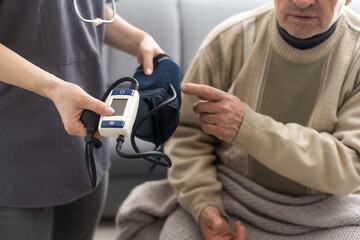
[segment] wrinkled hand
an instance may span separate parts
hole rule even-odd
[[[194,104],[194,112],[199,114],[199,118],[202,123],[201,128],[205,133],[216,136],[219,139],[228,142],[232,142],[236,136],[243,120],[245,113],[246,104],[237,97],[215,88],[205,85],[188,83],[182,86],[182,92],[189,95],[194,95],[202,99]]]
[[[68,82],[63,81],[56,89],[50,98],[54,103],[60,115],[66,131],[71,135],[77,135],[82,137],[86,137],[86,129],[82,122],[81,123],[80,117],[84,109],[88,109],[101,115],[109,116],[113,114],[114,110],[110,107],[101,101],[94,98],[85,92],[83,89],[76,85]],[[101,138],[100,134],[97,132],[93,137]]]
[[[140,43],[137,56],[137,59],[140,64],[143,65],[144,73],[147,75],[151,75],[153,71],[153,58],[154,58],[158,55],[164,52],[151,36],[147,35],[142,39]]]
[[[200,217],[200,227],[203,234],[205,240],[246,240],[248,237],[245,227],[237,220],[234,225],[235,232],[235,236],[231,230],[230,225],[224,217],[222,217],[218,209],[212,206],[208,206],[201,212]]]

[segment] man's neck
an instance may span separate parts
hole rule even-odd
[[[280,34],[285,41],[290,45],[295,48],[303,50],[309,49],[314,47],[320,44],[326,40],[331,36],[334,31],[336,27],[337,21],[325,32],[306,39],[300,39],[292,36],[284,29],[277,23],[277,27]]]

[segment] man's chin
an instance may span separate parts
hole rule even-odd
[[[316,35],[317,35],[317,33],[309,31],[303,30],[299,30],[295,31],[288,31],[289,34],[293,37],[299,39],[307,39],[312,37]]]

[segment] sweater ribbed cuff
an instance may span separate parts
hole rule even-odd
[[[202,202],[202,203],[196,206],[194,206],[192,211],[191,212],[192,217],[194,218],[198,225],[199,225],[200,221],[200,215],[202,211],[203,211],[205,207],[212,206],[216,208],[220,211],[221,215],[227,219],[228,219],[228,215],[226,213],[222,203],[221,197],[220,197],[216,199],[211,199],[211,201]]]

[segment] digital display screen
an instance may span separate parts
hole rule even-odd
[[[116,112],[112,115],[115,116],[123,116],[125,108],[127,103],[127,99],[113,99],[111,106],[115,111]]]

